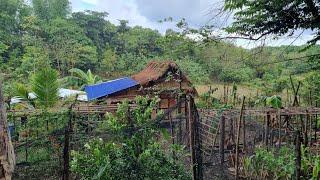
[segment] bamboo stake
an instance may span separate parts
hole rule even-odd
[[[279,126],[279,138],[278,136],[279,140],[278,138],[279,145],[279,149],[281,146],[281,128],[282,124],[281,119],[280,110],[278,110],[278,114]]]
[[[220,163],[223,164],[224,162],[224,149],[225,133],[225,118],[223,114],[220,121],[220,140],[219,147],[220,159]]]
[[[268,146],[268,142],[269,130],[270,114],[270,112],[267,112],[267,115],[265,123],[265,137],[264,135],[265,139],[265,143],[266,147]]]
[[[192,115],[192,110],[191,99],[189,96],[188,103],[188,112],[189,128],[189,138],[190,144],[191,160],[192,177],[193,180],[197,179],[196,178],[196,173],[197,175],[196,166],[195,152],[194,141],[194,123]]]
[[[296,179],[299,180],[301,179],[301,142],[300,131],[297,131],[296,133],[295,140],[295,144],[296,160],[295,164],[296,166]]]
[[[314,132],[314,142],[317,142],[317,125],[318,127],[317,120],[317,116],[316,114],[314,119],[315,119],[314,125],[315,123]]]
[[[237,125],[237,134],[236,149],[236,162],[235,166],[236,164],[235,173],[235,179],[238,180],[239,176],[238,170],[239,170],[238,164],[239,162],[239,149],[240,133],[240,127],[243,114],[245,100],[245,96],[243,96],[243,97],[240,113]]]
[[[307,147],[308,145],[308,114],[304,122],[304,146]]]
[[[246,128],[245,117],[242,118],[243,128],[243,151],[247,150],[246,149]]]

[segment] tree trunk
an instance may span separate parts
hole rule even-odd
[[[8,132],[8,126],[7,121],[6,110],[4,104],[4,100],[2,90],[2,83],[0,79],[0,179],[9,180],[11,179],[15,164],[15,159],[14,152],[12,144],[11,139]]]

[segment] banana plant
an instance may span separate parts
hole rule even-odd
[[[91,85],[95,84],[100,83],[102,82],[99,76],[92,73],[90,69],[85,72],[82,70],[77,68],[73,68],[68,71],[72,74],[68,78],[72,80],[77,80],[79,85],[81,86],[80,89],[85,89],[83,88],[87,85]]]

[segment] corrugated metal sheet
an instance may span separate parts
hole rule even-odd
[[[109,81],[94,85],[87,86],[85,87],[85,91],[87,94],[88,100],[91,100],[106,96],[110,95],[117,92],[133,87],[139,85],[138,82],[128,77],[123,77],[125,78],[114,79],[116,80]]]

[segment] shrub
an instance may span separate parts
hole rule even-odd
[[[254,77],[254,73],[253,70],[247,67],[245,68],[235,68],[225,67],[221,72],[219,75],[219,80],[225,82],[241,82],[248,81]]]
[[[161,131],[155,124],[151,117],[152,112],[157,102],[154,98],[151,102],[146,98],[139,97],[136,99],[138,107],[131,112],[129,110],[129,103],[125,102],[119,106],[115,115],[107,114],[105,122],[102,123],[100,129],[105,132],[109,130],[114,136],[108,141],[97,138],[89,142],[85,146],[85,150],[72,152],[73,159],[71,165],[72,171],[79,175],[83,179],[170,179],[190,179],[190,174],[185,169],[180,158],[184,157],[181,148],[171,147],[169,152],[164,151],[161,143],[157,141],[157,136]],[[172,148],[175,148],[176,155],[173,157]]]

